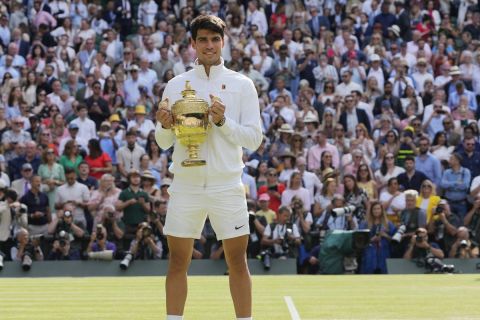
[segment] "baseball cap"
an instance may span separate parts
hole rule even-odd
[[[270,201],[270,196],[268,194],[264,193],[260,195],[258,200],[261,201]]]
[[[75,129],[79,129],[78,125],[75,123],[70,123],[68,127],[68,129],[72,129],[71,130]]]
[[[255,159],[253,159],[245,163],[245,166],[247,166],[254,169],[257,169],[259,164],[259,160]]]
[[[33,170],[33,168],[31,164],[29,163],[24,163],[21,168],[23,170]]]
[[[164,178],[162,181],[161,187],[166,186],[170,186],[172,182],[172,179],[168,178]]]

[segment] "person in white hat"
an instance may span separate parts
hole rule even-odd
[[[451,81],[452,77],[449,73],[450,73],[450,65],[447,61],[440,66],[440,68],[441,74],[434,78],[434,83],[433,83],[435,88],[445,88],[446,85]]]
[[[128,126],[127,130],[135,129],[138,133],[137,141],[141,146],[145,148],[147,139],[150,132],[155,130],[155,126],[152,121],[146,117],[147,112],[146,111],[146,107],[143,105],[137,105],[135,108],[135,119],[128,122]]]
[[[132,64],[129,69],[130,77],[125,80],[123,89],[125,94],[125,105],[132,106],[136,105],[141,95],[140,94],[139,87],[143,86],[148,87],[149,85],[143,78],[139,77],[139,69],[138,65]]]
[[[417,71],[412,74],[412,77],[414,81],[416,91],[419,93],[423,93],[424,89],[424,85],[425,81],[429,80],[433,83],[434,79],[432,74],[428,72],[427,73],[428,68],[428,64],[426,59],[424,58],[419,58],[417,61],[416,68],[417,66]]]
[[[170,80],[165,87],[164,94],[157,113],[156,141],[162,149],[168,149],[174,145],[173,160],[170,170],[175,176],[168,190],[170,196],[164,231],[167,237],[170,257],[166,281],[166,302],[167,320],[182,320],[187,296],[187,272],[191,261],[194,239],[199,239],[207,216],[209,217],[218,240],[222,240],[225,257],[229,270],[229,283],[237,319],[252,320],[252,289],[246,254],[250,232],[247,204],[241,178],[243,170],[242,149],[257,150],[263,138],[258,97],[254,84],[250,79],[225,67],[221,54],[224,45],[225,23],[220,18],[210,15],[199,15],[191,23],[191,44],[197,55],[197,61],[193,69]],[[209,112],[211,123],[206,142],[200,145],[199,154],[206,162],[205,166],[184,167],[180,164],[186,157],[186,147],[180,144],[172,131],[174,121],[171,108],[176,101],[182,98],[181,92],[185,87],[185,80],[189,80],[198,97],[207,100],[210,105]]]
[[[377,80],[377,84],[379,88],[383,88],[384,87],[385,79],[385,74],[383,69],[382,68],[382,64],[380,56],[377,54],[371,54],[369,58],[370,63],[370,67],[367,71],[367,78],[373,77]]]

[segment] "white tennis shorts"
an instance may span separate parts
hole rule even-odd
[[[207,215],[216,234],[218,240],[228,239],[244,235],[250,234],[249,225],[249,219],[244,188],[242,184],[228,188],[223,191],[207,191],[192,193],[185,193],[180,190],[176,191],[169,191],[170,195],[164,230],[164,234],[178,237],[199,239],[201,235]]]

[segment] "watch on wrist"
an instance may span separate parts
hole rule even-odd
[[[224,115],[223,118],[217,123],[215,123],[215,126],[220,127],[221,127],[225,124],[226,118]]]

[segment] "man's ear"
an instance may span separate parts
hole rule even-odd
[[[194,39],[192,38],[194,37],[190,37],[190,43],[193,49],[196,49],[196,43]]]

